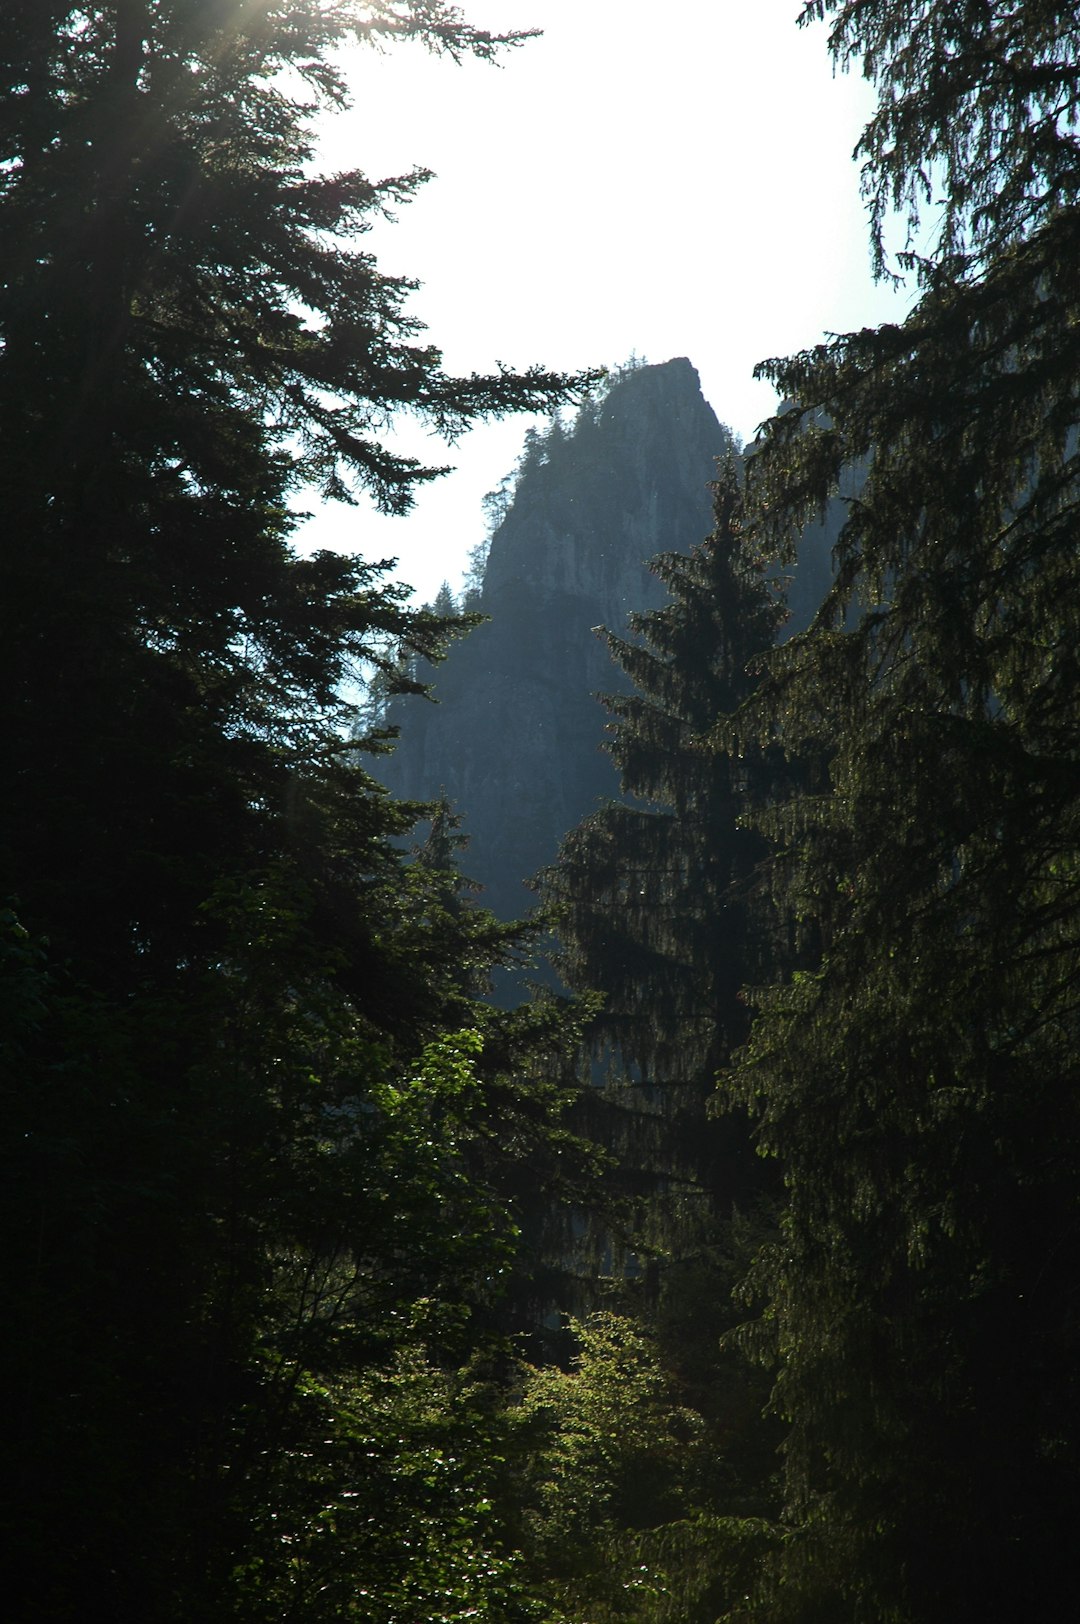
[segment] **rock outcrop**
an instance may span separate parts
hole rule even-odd
[[[627,686],[596,628],[625,632],[628,613],[660,605],[665,592],[647,565],[660,552],[689,551],[712,529],[710,485],[717,456],[733,448],[732,438],[702,396],[696,371],[685,357],[621,372],[601,401],[583,410],[570,430],[555,428],[526,451],[511,503],[490,544],[479,608],[489,619],[458,644],[433,676],[434,705],[419,699],[395,701],[390,718],[402,734],[383,776],[399,797],[424,800],[446,795],[470,841],[463,869],[484,886],[483,902],[504,919],[520,917],[534,901],[526,882],[555,858],[562,837],[601,802],[619,794],[619,781],[603,745],[606,713],[596,696]],[[843,504],[837,499],[822,524],[807,529],[789,591],[789,632],[807,625],[829,582],[832,544],[842,519]]]
[[[428,798],[445,792],[471,840],[464,869],[485,886],[484,902],[503,918],[519,917],[533,901],[524,882],[555,856],[562,836],[602,800],[619,794],[618,778],[602,746],[606,714],[595,695],[619,687],[621,679],[594,628],[625,629],[628,612],[661,603],[663,591],[647,564],[658,552],[689,550],[711,529],[710,483],[717,458],[732,441],[702,396],[696,372],[686,358],[622,373],[599,404],[584,409],[570,430],[550,433],[526,460],[507,514],[492,538],[479,607],[490,619],[468,635],[434,676],[435,706],[420,700],[400,702],[392,713],[403,734],[385,774],[389,787],[403,797]]]

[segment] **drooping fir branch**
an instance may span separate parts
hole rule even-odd
[[[813,948],[799,970],[758,989],[751,1037],[726,1086],[757,1117],[760,1146],[779,1163],[787,1192],[782,1243],[762,1250],[747,1287],[761,1314],[749,1332],[777,1360],[774,1408],[787,1421],[786,1482],[792,1537],[761,1593],[760,1618],[872,1616],[914,1623],[1045,1608],[1074,1575],[1065,1507],[1075,1497],[1077,1440],[1071,1425],[1077,1281],[1056,1237],[1075,1226],[1080,1127],[1067,1077],[1080,1030],[1080,807],[1077,766],[1077,387],[1076,13],[1065,6],[959,6],[923,1],[808,7],[837,15],[833,41],[878,80],[881,102],[863,141],[878,222],[889,201],[922,201],[928,155],[945,204],[939,246],[919,267],[922,297],[903,324],[845,336],[767,369],[797,408],[773,420],[749,474],[748,523],[767,551],[791,549],[803,520],[836,490],[842,468],[864,458],[868,473],[838,541],[836,585],[814,627],[773,654],[743,723],[750,737],[812,762],[813,772],[763,799],[755,822],[771,842],[773,894]],[[1037,1393],[1014,1373],[1038,1368]]]

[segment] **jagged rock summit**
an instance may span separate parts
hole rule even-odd
[[[659,588],[647,565],[659,551],[683,550],[702,540],[712,526],[709,490],[716,457],[732,440],[702,396],[697,372],[685,357],[657,365],[643,365],[617,375],[604,399],[582,411],[569,431],[548,436],[536,465],[525,467],[507,516],[493,537],[484,580],[483,607],[490,614],[507,592],[533,589],[547,598],[554,594],[596,605],[609,627],[621,626],[628,612],[657,599]]]
[[[702,395],[697,373],[685,357],[621,370],[601,397],[585,406],[569,429],[556,424],[527,449],[509,508],[491,540],[479,607],[490,618],[457,646],[435,676],[435,706],[419,700],[397,702],[390,717],[403,733],[385,774],[389,787],[403,797],[424,799],[446,794],[470,839],[464,870],[485,886],[484,902],[503,918],[519,917],[532,902],[524,882],[554,858],[562,837],[602,800],[619,794],[618,777],[602,747],[606,714],[595,696],[622,684],[595,627],[624,631],[628,612],[657,606],[665,595],[647,562],[660,552],[688,550],[709,534],[715,458],[733,443]]]

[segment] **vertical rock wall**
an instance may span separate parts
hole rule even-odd
[[[618,778],[602,746],[606,716],[595,694],[616,688],[621,680],[594,628],[625,629],[628,611],[657,605],[664,595],[647,562],[660,551],[685,551],[704,539],[711,527],[710,479],[730,437],[702,396],[696,372],[686,358],[623,373],[597,408],[583,412],[571,431],[553,436],[519,480],[511,507],[492,539],[480,607],[489,618],[456,647],[434,678],[435,706],[417,699],[397,703],[392,718],[403,734],[384,776],[398,795],[425,799],[445,791],[471,840],[464,867],[485,886],[484,902],[504,918],[519,917],[533,900],[523,882],[555,856],[561,837],[602,800],[619,794]]]
[[[554,859],[563,836],[603,800],[619,795],[618,777],[602,745],[607,714],[595,696],[627,686],[594,628],[625,631],[628,612],[658,606],[665,593],[647,563],[660,552],[689,551],[712,529],[710,485],[717,456],[731,447],[731,437],[702,396],[696,371],[686,358],[620,374],[599,406],[584,410],[571,430],[551,435],[523,469],[507,514],[492,539],[479,609],[491,618],[458,644],[434,675],[434,704],[416,698],[395,702],[390,720],[401,728],[401,739],[383,774],[390,789],[403,798],[430,799],[445,793],[470,839],[464,870],[485,886],[484,903],[505,919],[520,917],[533,900],[525,881]],[[831,548],[843,518],[843,502],[835,500],[823,524],[808,528],[789,590],[790,632],[807,625],[831,578]]]

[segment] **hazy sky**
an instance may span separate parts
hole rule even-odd
[[[798,30],[796,0],[462,0],[470,20],[496,29],[541,27],[543,36],[506,55],[503,67],[435,58],[415,45],[357,53],[350,63],[355,106],[326,125],[322,159],[328,169],[357,165],[374,178],[424,165],[437,175],[391,225],[379,226],[367,239],[386,271],[414,276],[423,284],[411,303],[453,370],[488,370],[498,361],[566,369],[621,362],[634,352],[654,362],[689,355],[717,415],[745,439],[775,403],[772,390],[751,376],[758,360],[809,346],[828,331],[847,330],[902,314],[901,299],[871,281],[865,219],[852,150],[872,103],[862,79],[833,75],[821,24]],[[302,532],[302,542],[400,558],[399,574],[429,600],[445,577],[457,588],[469,549],[484,534],[480,499],[514,463],[526,425],[520,418],[475,430],[451,450],[421,439],[418,454],[458,468],[422,494],[412,516],[388,521],[363,508],[324,510]]]

